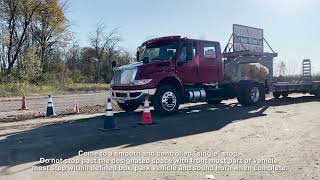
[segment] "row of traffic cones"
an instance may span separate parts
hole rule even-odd
[[[49,95],[47,108],[46,115],[48,117],[54,116],[55,114],[53,102],[53,100],[51,96],[52,95]],[[22,100],[22,106],[20,110],[29,110],[29,108],[27,108],[27,104],[25,95],[23,95]],[[73,113],[80,113],[79,107],[77,101],[75,101],[74,104],[73,109]]]
[[[117,126],[112,107],[112,102],[110,97],[108,97],[107,100],[106,111],[104,121],[104,128],[99,130],[115,130],[119,129]],[[145,126],[146,125],[150,125],[154,124],[152,118],[150,108],[150,103],[148,99],[148,96],[145,97],[144,106],[144,110],[142,116],[141,123],[138,124]],[[56,116],[53,102],[51,95],[49,95],[47,108],[46,115],[48,117]],[[23,96],[22,99],[22,106],[21,110],[28,110],[25,96]],[[79,109],[77,101],[74,102],[73,113],[79,113]]]
[[[98,130],[106,131],[117,130],[119,130],[118,125],[117,127],[116,121],[114,117],[114,114],[112,108],[112,104],[110,96],[107,100],[106,111],[104,121],[104,127]],[[144,105],[144,109],[142,117],[141,123],[137,123],[140,125],[147,126],[145,125],[150,125],[154,124],[152,118],[149,105],[150,103],[147,96],[145,98]]]

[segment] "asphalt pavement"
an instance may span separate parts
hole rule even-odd
[[[208,175],[212,175],[218,179],[319,179],[319,148],[320,148],[319,100],[310,96],[276,100],[272,99],[256,107],[243,107],[234,100],[225,101],[219,105],[209,105],[205,103],[191,104],[182,106],[178,112],[170,116],[163,116],[152,113],[153,119],[157,124],[150,126],[141,126],[137,123],[141,121],[142,112],[138,111],[131,113],[115,113],[115,117],[120,130],[104,132],[97,130],[102,127],[105,119],[103,113],[91,117],[71,116],[64,120],[60,118],[52,119],[40,119],[0,124],[0,179],[77,179],[81,180],[90,179],[175,179],[202,179]],[[78,153],[80,150],[84,152],[96,153],[125,152],[131,153],[142,152],[235,152],[239,153],[239,159],[260,159],[271,158],[277,161],[276,165],[285,168],[280,171],[232,171],[212,170],[190,171],[144,171],[140,172],[130,171],[64,171],[33,171],[32,168],[73,167],[73,164],[66,164],[44,163],[39,162],[39,158],[56,159],[84,160],[96,157],[79,157]],[[122,166],[133,168],[150,166],[141,164],[133,164]],[[171,164],[152,165],[149,167],[166,167]],[[192,164],[201,168],[206,168],[207,164]],[[234,163],[231,167],[238,167],[242,165]],[[262,164],[261,167],[269,167],[269,164]],[[184,167],[184,164],[177,164],[178,167]],[[217,158],[224,158],[221,153]],[[81,167],[92,166],[92,163]],[[145,160],[149,157],[140,157]]]

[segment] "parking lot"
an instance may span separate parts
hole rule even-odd
[[[122,112],[114,114],[120,130],[107,132],[102,132],[97,129],[103,127],[104,114],[80,115],[61,118],[28,120],[28,121],[5,123],[0,124],[0,179],[53,179],[99,179],[203,179],[210,174],[217,179],[319,179],[320,147],[320,101],[311,96],[302,97],[296,96],[284,100],[275,100],[271,99],[257,107],[243,107],[237,104],[235,100],[224,101],[223,104],[215,106],[204,103],[190,104],[182,107],[177,114],[170,116],[160,116],[153,114],[153,119],[157,124],[144,127],[137,124],[141,119],[141,111],[128,114]],[[145,166],[140,166],[132,164],[121,171],[93,171],[89,173],[82,170],[65,170],[45,171],[46,168],[62,168],[54,163],[41,163],[39,158],[52,159],[66,159],[70,160],[83,159],[84,155],[79,154],[79,151],[97,154],[124,152],[130,153],[141,152],[145,153],[149,152],[203,152],[203,157],[214,156],[214,152],[219,152],[215,157],[230,155],[234,161],[229,163],[235,166],[239,165],[240,160],[252,158],[269,161],[285,169],[272,171],[256,170],[247,171],[243,169],[238,171],[219,168],[215,169],[206,168],[203,163],[199,163],[201,170],[194,171],[190,169],[176,170],[165,169],[160,163],[169,164],[161,160],[175,159],[170,157],[150,160],[158,161],[156,168],[164,168],[147,170]],[[73,165],[66,164],[67,169]],[[130,158],[140,157],[136,155]],[[121,159],[127,156],[117,157]],[[88,155],[89,159],[94,157]],[[38,170],[33,169],[36,166]]]

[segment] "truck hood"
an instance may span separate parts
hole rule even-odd
[[[143,63],[141,62],[137,62],[130,64],[126,65],[116,68],[116,70],[130,70],[143,65]]]

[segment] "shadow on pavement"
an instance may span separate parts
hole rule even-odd
[[[39,158],[59,158],[66,159],[77,155],[79,150],[87,151],[91,151],[120,146],[129,147],[165,140],[218,130],[232,122],[246,120],[261,116],[266,116],[265,111],[271,106],[283,106],[295,103],[302,103],[315,101],[315,97],[301,97],[297,98],[289,98],[286,100],[270,100],[263,103],[258,107],[243,107],[237,104],[228,104],[230,105],[221,104],[216,106],[207,104],[197,105],[183,109],[171,116],[158,116],[153,114],[153,118],[158,124],[152,126],[144,127],[137,125],[141,117],[141,112],[129,113],[119,113],[115,115],[119,126],[121,130],[109,132],[101,132],[96,129],[103,127],[103,116],[92,118],[44,126],[29,130],[16,134],[10,135],[0,141],[0,166],[7,167],[0,172],[0,175],[14,173],[7,171],[10,167],[30,162],[39,161]],[[37,164],[41,166],[48,164]]]

